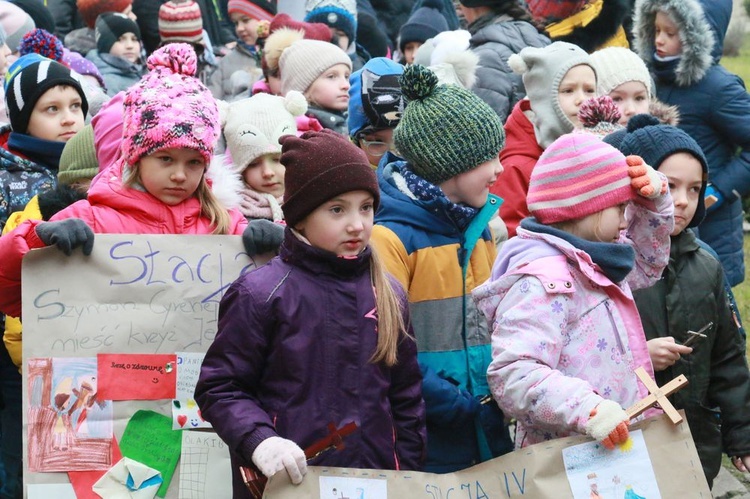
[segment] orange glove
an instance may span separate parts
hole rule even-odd
[[[615,402],[608,400],[604,400],[590,412],[590,418],[585,427],[586,434],[599,441],[609,450],[614,449],[616,445],[622,444],[626,442],[629,436],[629,418],[623,409]]]
[[[631,186],[641,196],[652,199],[656,198],[666,193],[667,189],[667,185],[653,168],[645,163],[641,157],[632,154],[625,159],[628,165],[628,173],[631,178]]]

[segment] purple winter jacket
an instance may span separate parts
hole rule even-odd
[[[371,252],[369,248],[355,259],[344,259],[299,241],[288,228],[279,255],[264,266],[241,277],[229,288],[220,305],[218,333],[204,360],[194,396],[204,416],[229,447],[232,461],[234,498],[250,497],[239,476],[238,465],[253,467],[251,456],[258,444],[265,439],[276,435],[292,440],[304,449],[328,434],[327,425],[331,422],[338,428],[354,420],[358,426],[357,432],[344,438],[345,449],[324,452],[308,464],[360,468],[417,470],[421,468],[426,448],[425,411],[421,393],[421,376],[417,361],[415,341],[406,337],[400,342],[397,364],[391,368],[369,362],[377,344],[376,309],[369,268]],[[406,298],[400,285],[392,279],[403,304],[405,324],[409,324]]]

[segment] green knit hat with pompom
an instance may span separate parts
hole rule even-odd
[[[498,156],[505,143],[505,135],[502,122],[491,107],[473,93],[459,86],[439,84],[437,76],[424,66],[416,64],[406,67],[399,80],[407,104],[399,124],[394,131],[394,143],[402,157],[408,161],[414,173],[436,185],[462,173],[469,171],[481,164]]]

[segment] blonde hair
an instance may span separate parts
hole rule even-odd
[[[371,279],[375,296],[378,321],[378,340],[376,349],[370,360],[374,363],[383,362],[386,366],[391,367],[397,364],[397,354],[398,346],[402,339],[402,332],[404,337],[409,337],[402,313],[402,307],[406,305],[401,303],[382,262],[375,248],[371,246],[370,269]]]
[[[217,235],[224,235],[229,233],[231,222],[227,209],[220,203],[206,183],[205,171],[196,190],[193,194],[198,200],[201,208],[201,215],[207,218],[214,227],[212,234]],[[139,162],[134,165],[125,164],[124,169],[128,171],[123,177],[123,185],[132,188],[137,183],[142,183],[140,179]]]

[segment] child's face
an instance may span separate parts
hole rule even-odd
[[[423,43],[414,41],[409,43],[405,44],[403,53],[405,62],[407,64],[413,64],[414,60],[417,50]]]
[[[37,100],[31,113],[26,133],[28,135],[45,140],[66,142],[84,127],[84,116],[82,108],[82,100],[80,95],[74,87],[65,85],[58,85],[49,89]]]
[[[344,64],[336,64],[325,71],[315,80],[305,93],[305,96],[309,102],[325,109],[330,109],[338,111],[344,111],[348,109],[349,97],[348,91],[350,87],[349,76],[350,78],[350,71],[348,66]]]
[[[364,151],[368,158],[369,164],[376,166],[378,165],[383,155],[389,150],[393,150],[393,129],[389,128],[375,131],[366,134],[358,135],[357,142],[358,147]]]
[[[350,41],[348,36],[343,30],[336,28],[332,28],[334,33],[338,36],[338,45],[342,50],[346,51],[350,45]]]
[[[503,168],[500,163],[499,158],[495,157],[471,170],[458,175],[440,184],[441,188],[450,201],[457,204],[460,203],[476,208],[482,208],[486,203],[490,188],[494,184],[498,177],[503,172]]]
[[[574,222],[568,231],[577,236],[583,239],[594,242],[603,242],[610,243],[617,242],[621,231],[626,229],[627,226],[624,214],[627,203],[622,203],[619,205],[613,206],[587,216]]]
[[[169,148],[158,151],[147,156],[142,157],[136,166],[140,182],[149,193],[164,203],[171,206],[176,205],[193,196],[200,183],[206,168],[204,157],[198,151],[188,148]]]
[[[618,124],[626,125],[632,116],[649,112],[650,98],[647,88],[642,82],[634,81],[629,81],[618,86],[608,94],[610,96],[621,112],[621,118]]]
[[[682,51],[682,46],[679,34],[679,29],[675,23],[669,15],[662,11],[656,12],[655,23],[655,45],[657,56],[664,58],[679,55]]]
[[[235,27],[236,34],[246,45],[255,45],[257,38],[259,21],[243,14],[234,12],[230,16],[230,18]]]
[[[372,195],[369,191],[358,190],[341,194],[329,200],[321,205],[312,212],[295,227],[314,246],[334,253],[341,257],[356,256],[364,250],[368,243],[372,232],[374,213],[374,200]]]
[[[136,63],[140,57],[141,43],[134,33],[124,33],[112,46],[109,53],[112,55],[123,58],[132,63]]]
[[[267,154],[258,158],[249,164],[242,173],[243,178],[246,184],[252,189],[258,192],[270,194],[278,198],[284,194],[284,189],[285,167],[279,162],[280,154]]]
[[[674,202],[674,229],[671,235],[675,236],[681,233],[693,219],[700,199],[700,192],[703,180],[703,173],[701,163],[691,154],[684,152],[680,152],[667,157],[661,164],[659,169],[668,179],[670,192]]]
[[[558,90],[558,101],[563,114],[572,122],[575,127],[580,127],[577,115],[581,104],[587,100],[595,96],[596,90],[596,77],[593,70],[590,66],[581,64],[573,67],[567,72],[561,81]]]

